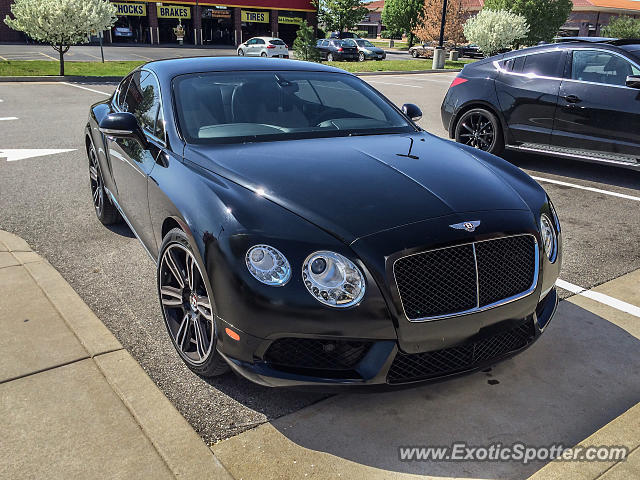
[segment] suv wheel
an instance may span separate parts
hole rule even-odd
[[[327,56],[327,61],[331,62],[334,61],[334,58],[332,53],[329,53]]]
[[[504,141],[500,124],[496,116],[487,110],[482,108],[474,108],[461,115],[456,124],[455,131],[455,139],[456,141],[493,154],[498,155],[504,150]]]

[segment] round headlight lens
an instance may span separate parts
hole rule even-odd
[[[556,232],[554,228],[553,223],[546,214],[541,214],[540,224],[541,234],[545,253],[551,262],[555,261],[556,252],[557,248],[557,241]]]
[[[303,265],[303,280],[307,289],[317,300],[326,305],[337,307],[348,307],[356,304],[363,298],[366,286],[364,276],[354,263],[342,255],[334,252],[326,251],[318,251],[307,257]]]
[[[273,286],[281,286],[287,283],[291,275],[291,270],[289,262],[283,254],[272,246],[262,244],[251,247],[247,252],[245,257],[247,268],[254,278],[265,284]]]

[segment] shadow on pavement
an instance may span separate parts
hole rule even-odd
[[[505,151],[502,158],[521,168],[536,172],[563,176],[636,190],[640,190],[640,172],[625,168],[574,160],[563,159],[554,157],[511,151]]]
[[[610,322],[566,301],[561,303],[556,317],[542,338],[522,354],[493,368],[491,372],[462,377],[452,381],[396,392],[366,395],[340,395],[272,422],[274,427],[290,440],[305,448],[328,453],[355,462],[389,471],[447,477],[524,479],[542,467],[545,462],[525,464],[513,462],[403,462],[399,460],[398,446],[448,446],[455,442],[465,442],[469,445],[483,446],[498,442],[506,446],[518,442],[537,447],[560,443],[568,447],[578,443],[640,401],[640,341]]]

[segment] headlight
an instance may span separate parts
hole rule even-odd
[[[273,286],[281,286],[287,283],[291,275],[291,269],[288,261],[284,255],[279,251],[271,246],[262,244],[251,247],[247,252],[245,258],[247,267],[249,271],[256,279],[265,284]]]
[[[308,256],[303,265],[303,278],[306,288],[317,300],[326,305],[337,307],[348,307],[358,303],[365,294],[365,280],[363,275],[355,264],[345,257],[337,253],[328,251],[318,251]]]
[[[540,221],[540,227],[544,250],[548,258],[552,263],[555,261],[557,250],[557,240],[556,231],[553,223],[546,214],[542,214]]]

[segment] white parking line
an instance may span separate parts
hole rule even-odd
[[[591,290],[588,290],[560,279],[557,279],[556,285],[575,294],[580,295],[632,315],[640,318],[640,307],[628,303],[602,293]]]
[[[379,81],[377,80],[369,80],[364,77],[365,81],[369,83],[375,83],[389,85],[399,86],[415,88],[424,88],[421,86],[413,85],[396,83]]]
[[[18,118],[16,117],[0,117],[0,121],[5,121],[18,120]]]
[[[557,180],[534,176],[531,177],[538,181],[544,182],[575,188],[603,194],[636,201],[640,201],[640,197],[638,197],[626,194],[595,188],[566,182]]]
[[[112,94],[108,93],[89,88],[74,84],[66,82],[62,82],[60,83],[66,85],[85,90],[90,91],[96,93],[98,93],[109,96]]]

